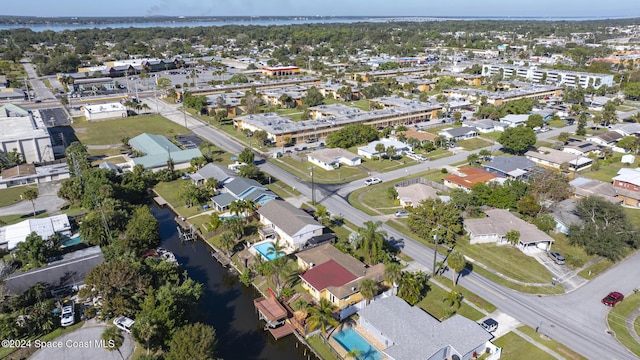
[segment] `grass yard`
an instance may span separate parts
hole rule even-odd
[[[491,146],[493,143],[489,141],[479,138],[474,138],[466,140],[461,140],[457,141],[458,145],[469,151]]]
[[[294,197],[300,195],[301,193],[285,183],[278,180],[274,180],[269,184],[265,186],[282,198]]]
[[[204,211],[200,206],[195,206],[187,207],[178,200],[177,194],[183,186],[191,182],[187,180],[178,179],[171,182],[160,182],[154,187],[154,191],[168,202],[175,210],[178,213],[182,216],[188,218]]]
[[[462,303],[459,308],[451,307],[449,302],[445,301],[448,292],[436,284],[429,283],[430,288],[426,296],[416,305],[439,320],[442,321],[456,314],[459,314],[472,320],[476,321],[484,317],[484,314],[478,311],[469,305]]]
[[[22,201],[21,196],[26,190],[31,189],[37,189],[37,185],[29,185],[27,186],[22,186],[12,187],[4,189],[0,189],[0,207],[9,206]]]
[[[120,151],[123,148],[119,146],[114,146],[116,147],[108,147],[101,149],[87,149],[89,156],[101,158],[111,156],[116,156],[121,154]]]
[[[524,333],[562,356],[568,360],[581,360],[586,359],[574,351],[562,344],[554,340],[535,332],[533,328],[527,326],[523,326],[517,329]]]
[[[180,125],[176,124],[162,116],[158,115],[142,115],[121,119],[117,119],[94,122],[75,122],[72,126],[75,130],[77,138],[85,145],[104,145],[121,143],[122,137],[127,137],[132,138],[143,133],[148,133],[169,136],[176,134],[181,134],[190,133],[187,129]]]
[[[403,157],[400,159],[396,159],[392,160],[386,159],[381,160],[362,159],[362,166],[366,168],[370,171],[381,172],[386,172],[410,166],[416,165],[418,162],[407,157]]]
[[[349,101],[345,102],[333,99],[325,99],[323,103],[328,105],[333,104],[341,104],[347,106],[353,107],[359,109],[363,111],[370,111],[370,109],[369,100],[365,99],[363,99],[355,101]]]
[[[286,117],[294,121],[299,121],[306,120],[302,118],[303,112],[299,109],[294,109],[296,108],[292,109],[279,109],[275,112],[281,116]]]
[[[450,151],[440,148],[437,149],[427,153],[425,153],[425,158],[426,156],[428,160],[436,160],[438,159],[447,157],[453,155]]]
[[[7,225],[9,225],[17,223],[28,219],[33,218],[33,217],[31,212],[23,215],[10,215],[0,216],[0,224]],[[36,215],[36,218],[45,218],[49,216],[46,212],[44,213],[40,213]]]
[[[627,297],[620,303],[610,310],[608,317],[608,323],[610,328],[615,334],[617,340],[637,356],[640,357],[640,344],[632,336],[629,332],[626,326],[627,322],[627,317],[640,306],[640,294],[632,294]],[[635,321],[632,318],[631,321]]]
[[[460,124],[451,123],[442,126],[426,129],[423,131],[437,135],[438,135],[439,132],[445,129],[458,128],[462,127],[462,125]],[[435,122],[440,122],[440,120],[435,120]]]
[[[614,263],[608,259],[604,258],[599,260],[599,261],[588,267],[579,272],[578,275],[586,279],[591,279],[595,277],[606,270],[610,268]]]
[[[623,209],[627,217],[628,222],[632,224],[635,228],[640,228],[640,209],[637,208],[623,207]]]
[[[499,131],[495,131],[493,132],[487,133],[483,133],[479,136],[482,138],[485,138],[490,140],[493,141],[498,141],[498,139],[502,134],[503,133]]]
[[[553,249],[555,251],[557,251],[563,254],[566,260],[566,265],[571,268],[574,269],[581,267],[585,264],[597,257],[596,255],[588,255],[584,249],[584,248],[577,246],[573,246],[569,243],[569,239],[566,235],[559,233],[555,233],[551,232],[549,235],[554,238]]]
[[[630,165],[625,164],[621,163],[622,154],[614,154],[609,160],[605,161],[601,161],[599,170],[595,171],[587,170],[580,172],[580,175],[589,178],[599,180],[605,182],[610,183],[612,178],[616,176],[620,168],[626,167],[630,167],[634,168],[640,166],[640,160],[637,156],[635,163]]]
[[[318,183],[327,184],[344,183],[367,177],[368,173],[358,167],[342,166],[338,169],[330,171],[320,168],[306,161],[300,161],[296,160],[291,157],[286,156],[278,159],[269,159],[272,163],[298,176],[303,180],[307,181],[311,181],[310,169],[313,165],[314,182]]]
[[[552,148],[553,144],[554,143],[546,141],[542,140],[537,140],[534,146],[537,148],[542,147]]]
[[[94,161],[92,161],[91,165],[93,166],[97,166],[105,162],[110,162],[114,164],[118,164],[125,163],[126,161],[126,159],[124,157],[120,156],[116,156],[114,157],[106,158]]]
[[[494,344],[502,348],[501,360],[553,360],[553,357],[518,335],[512,332],[511,332],[493,341]]]
[[[466,300],[485,310],[487,313],[492,313],[498,309],[491,303],[490,303],[469,290],[457,284],[456,289],[462,293]],[[453,288],[453,282],[449,276],[437,276],[436,279],[438,282],[450,288]],[[448,272],[447,275],[451,275]]]
[[[566,121],[560,119],[552,120],[554,119],[550,120],[547,123],[549,127],[558,128],[562,128],[567,126],[567,125]]]
[[[340,358],[334,354],[334,353],[325,343],[320,337],[322,335],[316,335],[307,339],[307,342],[312,349],[319,355],[320,355],[323,360],[339,360]]]

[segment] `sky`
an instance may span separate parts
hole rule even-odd
[[[27,0],[19,1],[3,0],[0,9],[0,15],[43,16],[142,16],[158,15],[179,16],[311,16],[319,15],[334,16],[471,16],[486,17],[491,16],[540,17],[640,17],[640,6],[636,0],[537,0],[533,1],[523,0],[352,0],[166,0],[111,0],[107,1],[93,0]]]

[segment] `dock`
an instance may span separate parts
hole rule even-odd
[[[160,196],[157,196],[153,198],[155,202],[156,202],[158,206],[163,207],[164,207],[168,204],[166,200]]]
[[[294,326],[287,322],[283,325],[279,327],[275,328],[268,328],[268,330],[274,338],[276,340],[291,334],[294,332]]]
[[[293,333],[295,329],[287,320],[289,314],[287,311],[277,299],[273,297],[262,297],[254,300],[254,304],[261,320],[266,322],[265,330],[268,330],[276,340]]]
[[[231,262],[230,259],[223,255],[222,254],[220,251],[212,251],[211,254],[219,263],[225,267],[229,266]]]

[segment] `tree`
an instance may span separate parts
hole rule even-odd
[[[405,301],[411,305],[415,305],[422,299],[424,290],[427,286],[427,278],[425,273],[420,271],[416,272],[403,272],[400,281],[398,293],[398,296],[405,300]]]
[[[315,215],[320,223],[328,227],[331,223],[327,209],[324,205],[318,204],[316,207]]]
[[[395,187],[393,186],[389,187],[386,190],[387,197],[391,200],[393,200],[397,198],[398,197],[398,193]]]
[[[454,290],[449,291],[445,296],[442,301],[448,303],[450,308],[458,308],[461,306],[463,297],[462,294]]]
[[[16,247],[16,256],[24,266],[28,265],[32,268],[36,268],[46,264],[47,258],[47,249],[46,244],[42,237],[33,231],[31,234],[26,237],[25,241],[18,243]]]
[[[487,161],[491,159],[492,154],[490,150],[486,149],[483,149],[479,151],[478,154],[481,158],[482,161]]]
[[[366,301],[367,306],[368,305],[370,301],[374,297],[378,294],[378,285],[374,280],[370,279],[365,279],[361,281],[360,286],[360,293]]]
[[[531,128],[525,127],[517,127],[513,128],[509,128],[504,131],[498,139],[498,142],[506,149],[517,154],[521,154],[525,152],[529,147],[533,146],[536,142],[536,137],[535,132]]]
[[[164,359],[169,360],[207,360],[216,358],[217,344],[215,329],[211,326],[200,323],[193,323],[185,326],[176,331],[169,344],[169,351],[164,355]]]
[[[236,240],[233,232],[229,231],[226,231],[221,234],[220,242],[220,246],[225,252],[228,258],[229,257],[231,256],[231,250],[233,250],[236,244]]]
[[[428,241],[433,241],[434,231],[439,228],[437,236],[439,242],[453,243],[457,235],[462,234],[462,219],[460,210],[452,203],[446,203],[439,199],[427,199],[420,202],[418,206],[414,208],[409,217],[408,221],[409,229],[415,234]]]
[[[149,355],[150,349],[150,339],[156,334],[157,328],[155,324],[147,317],[137,317],[132,329],[132,333],[135,339],[140,342],[141,342],[143,339],[146,345],[147,355]]]
[[[602,120],[601,124],[604,126],[608,126],[612,124],[615,124],[618,120],[616,112],[616,106],[614,102],[610,101],[608,101],[604,106],[601,114],[602,118]]]
[[[530,182],[529,191],[536,199],[536,203],[548,202],[559,203],[559,202],[568,198],[573,194],[573,190],[566,176],[560,172],[547,169],[545,169],[535,173]]]
[[[576,131],[576,135],[583,136],[587,135],[586,134],[587,117],[585,111],[581,112],[578,118],[578,122]]]
[[[252,164],[254,163],[255,155],[252,150],[248,148],[244,148],[242,152],[239,154],[238,159],[241,162],[247,164]]]
[[[533,114],[528,117],[528,118],[526,122],[526,126],[532,129],[537,127],[541,129],[544,125],[544,121],[541,115],[537,114]]]
[[[115,326],[109,326],[103,331],[101,335],[101,339],[105,342],[106,346],[105,347],[108,351],[112,351],[117,350],[123,360],[125,359],[120,351],[121,346],[123,345],[124,339],[121,333],[121,330]]]
[[[402,265],[397,262],[389,262],[385,264],[385,268],[384,279],[393,285],[397,285],[401,279],[402,273]]]
[[[337,131],[330,133],[327,137],[327,146],[333,148],[348,148],[357,145],[366,144],[379,138],[379,133],[375,127],[364,124],[359,123],[355,124],[349,124]]]
[[[148,249],[157,247],[160,240],[160,235],[158,229],[158,222],[151,212],[148,206],[144,205],[135,209],[133,215],[129,221],[125,232],[126,236],[125,249],[129,249],[138,252]]]
[[[376,263],[383,248],[386,236],[386,232],[381,230],[382,222],[378,221],[375,222],[371,221],[367,221],[363,223],[364,227],[358,229],[357,231],[362,243],[363,248],[365,252],[367,261],[371,264]]]
[[[385,147],[383,143],[377,143],[375,147],[375,151],[378,153],[378,157],[381,162],[383,160],[383,156],[382,155],[385,151]]]
[[[323,104],[324,100],[324,97],[320,92],[315,86],[313,86],[307,90],[307,95],[302,100],[303,104],[308,107],[318,106],[319,105]]]
[[[520,232],[516,230],[509,230],[505,235],[505,237],[510,244],[515,245],[517,244],[520,238]]]
[[[233,233],[237,240],[241,239],[244,234],[244,224],[245,226],[243,219],[242,219],[235,217],[234,218],[228,219],[224,221],[224,225],[227,229]]]
[[[320,329],[325,338],[327,333],[327,328],[331,327],[335,327],[339,325],[339,321],[334,318],[334,313],[337,309],[329,300],[322,298],[318,306],[309,306],[307,310],[309,316],[306,321],[310,331],[313,331],[317,329]]]
[[[569,141],[570,137],[570,134],[567,132],[561,132],[558,136],[558,140],[564,144],[565,144]]]
[[[473,165],[479,163],[480,161],[480,156],[476,153],[472,153],[467,156],[467,163],[468,161],[469,165]]]
[[[348,101],[352,100],[352,97],[353,91],[351,87],[347,85],[345,85],[338,89],[337,93],[343,101]]]
[[[28,189],[21,195],[22,199],[26,200],[31,202],[33,210],[33,215],[35,218],[36,214],[35,205],[35,201],[39,195],[37,190],[35,189]]]
[[[76,141],[70,144],[65,151],[65,153],[69,170],[71,176],[78,176],[84,171],[91,168],[89,157],[86,147],[81,143]]]
[[[392,160],[396,154],[397,152],[396,147],[392,145],[386,148],[386,153],[390,160]]]
[[[465,268],[467,264],[464,255],[457,250],[453,250],[447,257],[447,263],[448,267],[452,270],[452,281],[454,284],[454,286],[457,285],[458,279],[457,275]]]
[[[638,139],[634,136],[628,136],[623,138],[618,141],[617,146],[628,151],[633,153],[637,152],[639,143],[638,144]]]

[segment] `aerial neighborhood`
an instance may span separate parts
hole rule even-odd
[[[133,18],[148,26],[112,27],[105,19],[124,26],[130,18],[51,18],[60,30],[41,29],[37,17],[0,16],[0,336],[0,358],[209,359],[432,359],[639,359],[640,274],[640,26],[637,19],[546,21],[400,18],[311,21],[307,19],[238,18],[214,27],[200,23],[219,19],[171,17],[173,26],[162,26],[163,18]]]

